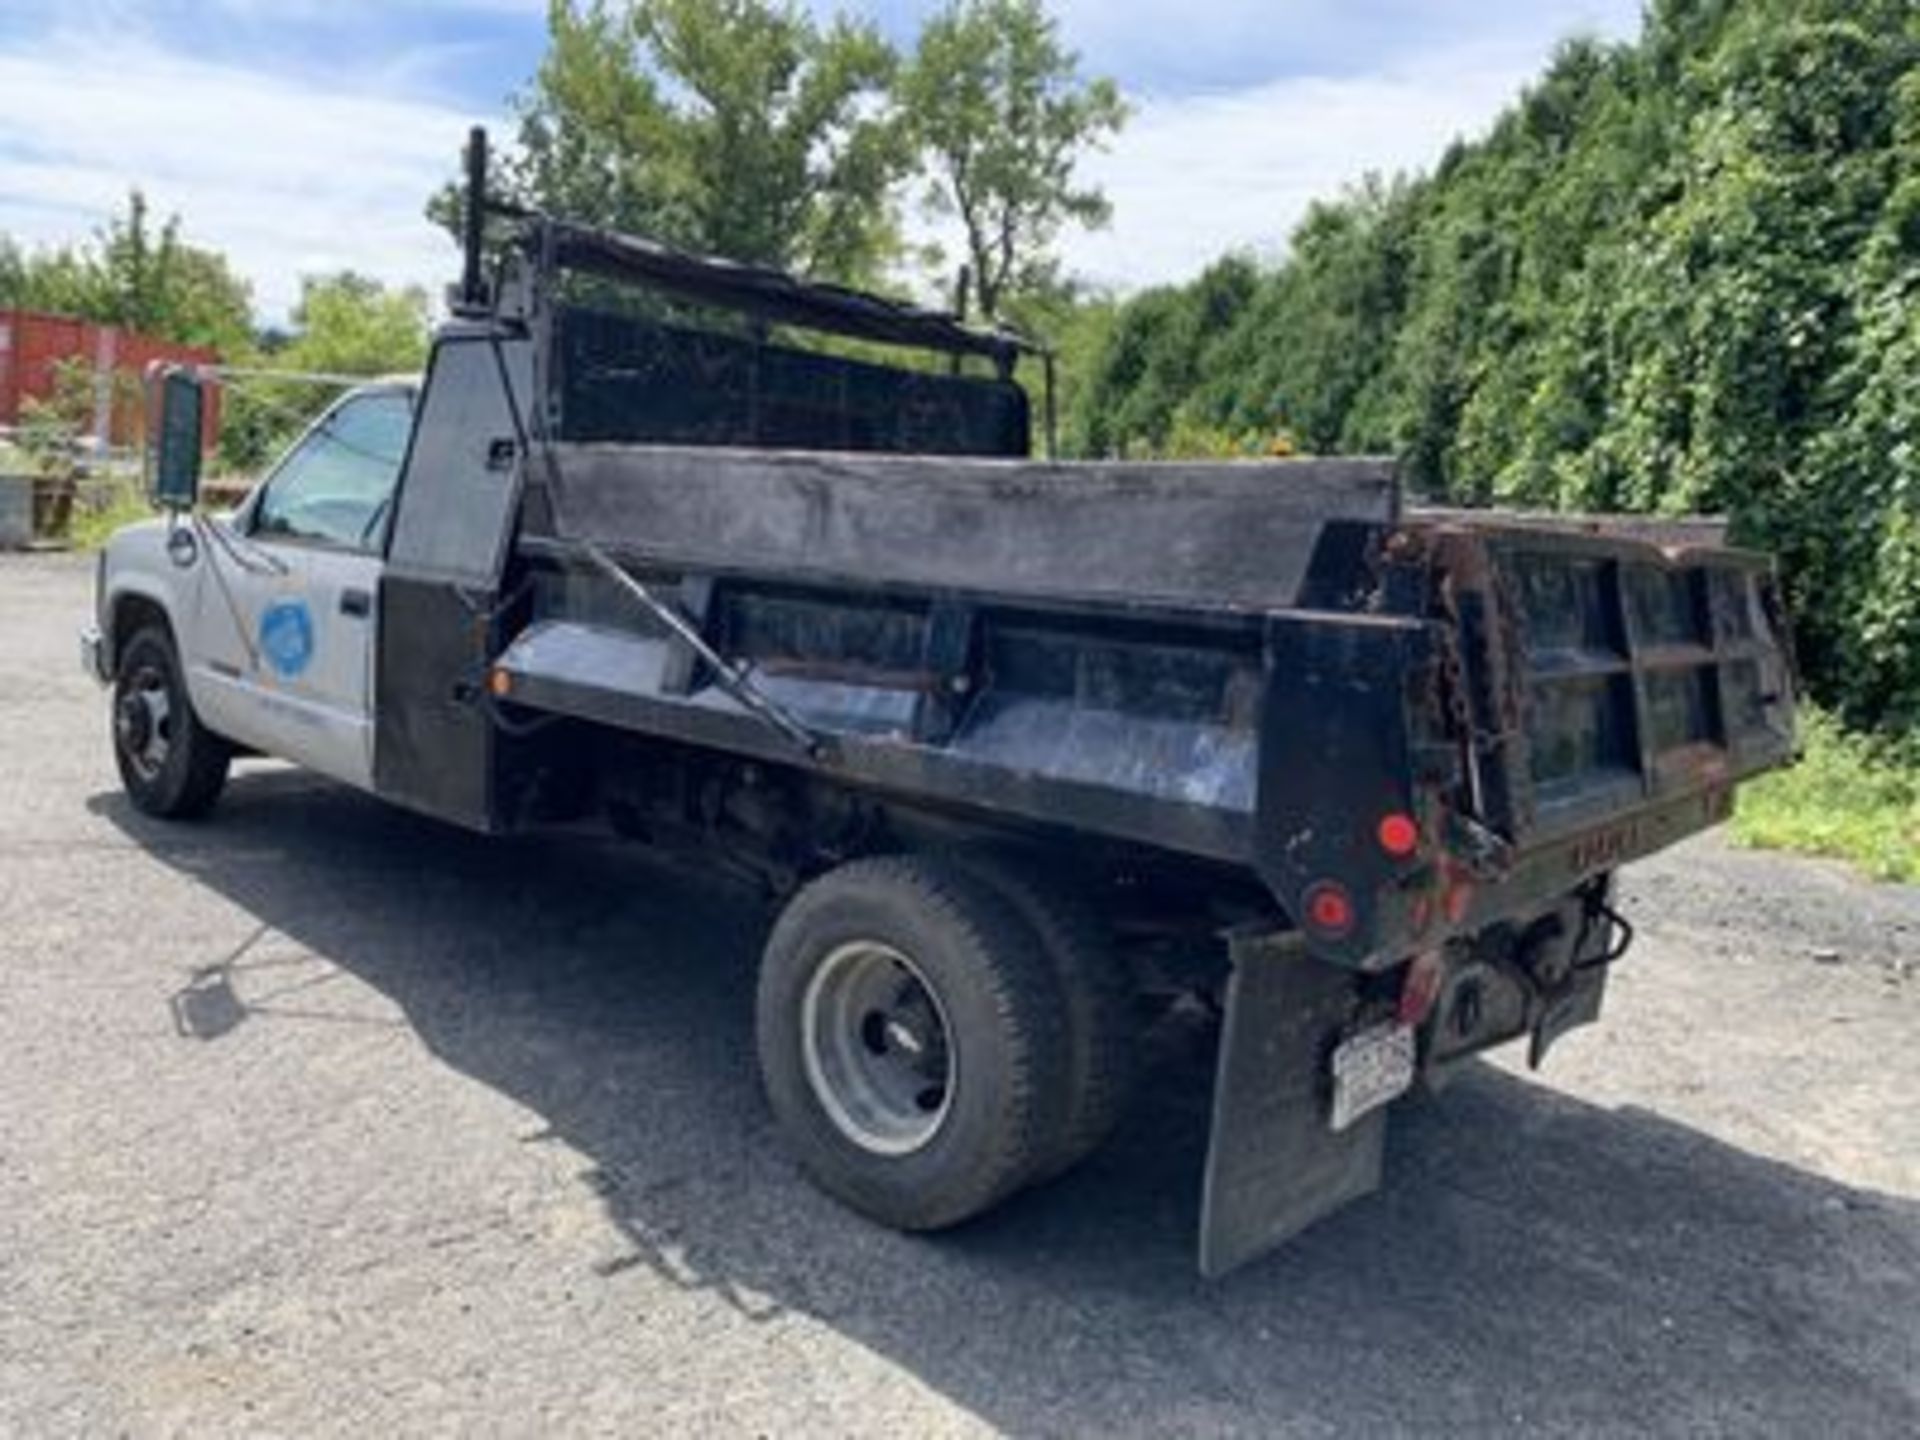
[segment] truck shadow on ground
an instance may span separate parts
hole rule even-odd
[[[108,794],[91,807],[166,863],[390,998],[439,1059],[544,1117],[526,1143],[562,1142],[591,1161],[583,1175],[632,1246],[601,1277],[642,1266],[768,1322],[797,1313],[831,1326],[991,1423],[1017,1432],[1284,1431],[1526,1428],[1911,1434],[1920,1424],[1912,1377],[1920,1363],[1920,1205],[1852,1189],[1731,1147],[1646,1111],[1599,1109],[1484,1067],[1395,1122],[1385,1188],[1271,1258],[1211,1286],[1192,1273],[1192,1246],[1209,1074],[1198,1047],[1167,1037],[1123,1133],[1078,1172],[953,1235],[912,1239],[875,1229],[816,1194],[781,1155],[754,1078],[750,1006],[763,917],[735,892],[601,840],[488,841],[459,834],[286,770],[241,773],[213,821],[193,829],[154,825]],[[186,1043],[212,1043],[246,1023],[299,1023],[299,1010],[250,1014],[228,971],[244,952],[185,978],[171,1018]]]

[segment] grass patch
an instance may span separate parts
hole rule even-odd
[[[98,549],[121,527],[151,517],[155,512],[145,497],[143,485],[137,477],[115,476],[102,480],[83,483],[75,504],[66,538],[75,549],[86,551]]]
[[[1803,709],[1799,721],[1806,754],[1800,765],[1741,787],[1733,830],[1735,842],[1750,847],[1780,849],[1850,860],[1881,880],[1920,881],[1920,746],[1900,745],[1846,731],[1831,716]]]

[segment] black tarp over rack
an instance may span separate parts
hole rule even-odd
[[[805,280],[785,272],[682,251],[645,238],[549,220],[544,225],[547,258],[557,267],[640,283],[694,302],[755,315],[768,321],[880,343],[989,358],[1006,368],[1022,353],[1039,354],[1041,349],[1009,329],[986,330],[968,326],[952,315],[834,285]]]
[[[1032,445],[1027,393],[1011,377],[1014,361],[1031,346],[1013,332],[975,329],[946,314],[761,267],[687,253],[647,239],[542,219],[529,233],[529,249],[545,271],[588,275],[758,321],[752,334],[730,333],[558,302],[552,283],[541,286],[552,307],[550,397],[557,438],[568,441],[1025,458]],[[956,356],[954,374],[883,364],[769,341],[765,329],[771,325]],[[993,377],[958,374],[957,356],[992,359]]]
[[[558,306],[554,315],[553,386],[557,437],[568,441],[1025,458],[1031,448],[1026,394],[1017,383],[877,365],[828,354],[603,312]]]

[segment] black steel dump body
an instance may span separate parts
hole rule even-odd
[[[1584,522],[1404,507],[1390,463],[1362,460],[1066,464],[1027,460],[1028,403],[1011,372],[1024,342],[909,307],[549,221],[537,230],[527,277],[506,302],[437,346],[417,443],[401,491],[389,577],[378,764],[383,791],[484,828],[506,824],[495,789],[474,786],[465,755],[498,756],[492,726],[445,708],[446,673],[489,672],[517,707],[779,762],[917,803],[1157,846],[1257,873],[1318,954],[1347,967],[1376,967],[1599,873],[1723,816],[1731,782],[1784,760],[1793,746],[1790,662],[1770,563],[1689,522]],[[753,314],[752,326],[703,336],[674,314],[601,310],[567,301],[560,277],[570,268]],[[769,322],[949,353],[946,370],[892,368],[788,341]],[[1422,842],[1407,855],[1384,852],[1375,829],[1387,815],[1411,817]],[[486,614],[486,633],[447,654],[436,616]],[[1316,926],[1311,897],[1324,886],[1343,898]]]
[[[1379,1116],[1341,1135],[1291,1121],[1325,1058],[1286,1050],[1284,1037],[1331,1014],[1327,976],[1376,974],[1503,920],[1539,914],[1597,876],[1725,817],[1733,782],[1790,757],[1794,683],[1772,564],[1697,524],[1572,521],[1406,507],[1389,463],[1361,460],[1064,464],[1026,459],[1029,403],[1012,375],[1021,342],[939,316],[592,232],[544,225],[529,250],[535,261],[499,305],[447,330],[436,347],[382,591],[376,780],[382,794],[482,829],[512,826],[526,798],[516,767],[534,728],[557,721],[754,761],[907,807],[1077,843],[1126,845],[1256,880],[1271,897],[1276,924],[1238,938],[1208,1178],[1207,1267],[1224,1269],[1373,1183],[1379,1164]],[[571,305],[556,279],[568,266],[755,314],[757,323],[702,339],[676,316]],[[901,370],[797,345],[768,326],[795,325],[955,356],[947,370]],[[1310,970],[1253,963],[1276,943],[1330,962]]]
[[[564,568],[498,664],[519,704],[818,769],[907,797],[1157,845],[1255,869],[1295,917],[1315,884],[1339,883],[1355,901],[1351,922],[1307,937],[1328,959],[1374,965],[1577,882],[1724,817],[1731,781],[1779,762],[1791,746],[1791,695],[1767,562],[1724,548],[1667,549],[1637,538],[1395,513],[1390,469],[1372,462],[1100,466],[565,445],[553,447],[551,533],[523,533],[522,552]],[[827,743],[811,756],[703,676],[690,646],[636,606],[576,599],[605,580],[565,566],[579,546],[592,546],[677,605],[764,695]],[[1418,864],[1384,854],[1372,832],[1387,814],[1410,814],[1435,840]],[[1471,894],[1447,914],[1449,886]]]

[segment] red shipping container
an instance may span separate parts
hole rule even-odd
[[[106,438],[115,446],[136,446],[144,441],[144,407],[137,399],[147,366],[154,361],[200,365],[216,364],[219,358],[212,349],[175,344],[129,330],[74,318],[21,310],[0,310],[0,426],[18,426],[24,401],[53,397],[61,365],[74,361],[88,370],[97,387],[102,371],[114,377],[104,396],[107,410]],[[218,388],[210,387],[205,443],[211,450],[218,434]],[[92,434],[96,427],[92,418],[81,429]]]

